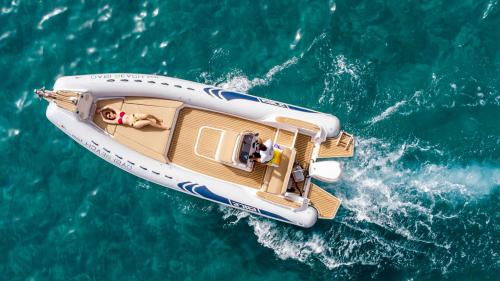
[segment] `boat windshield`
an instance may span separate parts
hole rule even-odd
[[[257,139],[256,134],[252,133],[247,133],[243,135],[242,140],[241,146],[238,159],[243,164],[247,165],[250,160],[250,155],[251,155],[255,152],[256,148]]]

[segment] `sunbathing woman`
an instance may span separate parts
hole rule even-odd
[[[123,124],[131,126],[135,128],[141,128],[149,125],[150,126],[166,130],[171,128],[165,125],[164,125],[162,120],[154,116],[155,115],[141,113],[127,114],[123,111],[119,112],[114,108],[110,106],[106,106],[95,111],[100,114],[105,122],[109,124]]]

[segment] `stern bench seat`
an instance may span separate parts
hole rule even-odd
[[[287,189],[290,178],[291,171],[292,171],[296,156],[296,152],[295,148],[284,147],[281,158],[281,162],[279,167],[267,166],[266,172],[263,183],[261,187],[261,191],[273,194],[281,195],[285,193]]]

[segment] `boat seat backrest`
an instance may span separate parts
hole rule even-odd
[[[220,162],[231,165],[235,164],[234,157],[234,152],[239,147],[238,143],[240,139],[240,133],[206,126],[202,126],[199,130],[195,145],[195,153],[200,156],[205,157]]]
[[[215,159],[215,160],[227,163],[233,163],[234,161],[234,153],[238,146],[238,142],[240,134],[235,132],[229,131],[223,131],[220,142],[219,141]]]

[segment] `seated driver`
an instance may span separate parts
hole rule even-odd
[[[260,140],[257,149],[257,151],[252,154],[251,159],[252,159],[261,163],[266,163],[272,160],[274,155],[273,143],[271,139],[267,139],[263,144]]]

